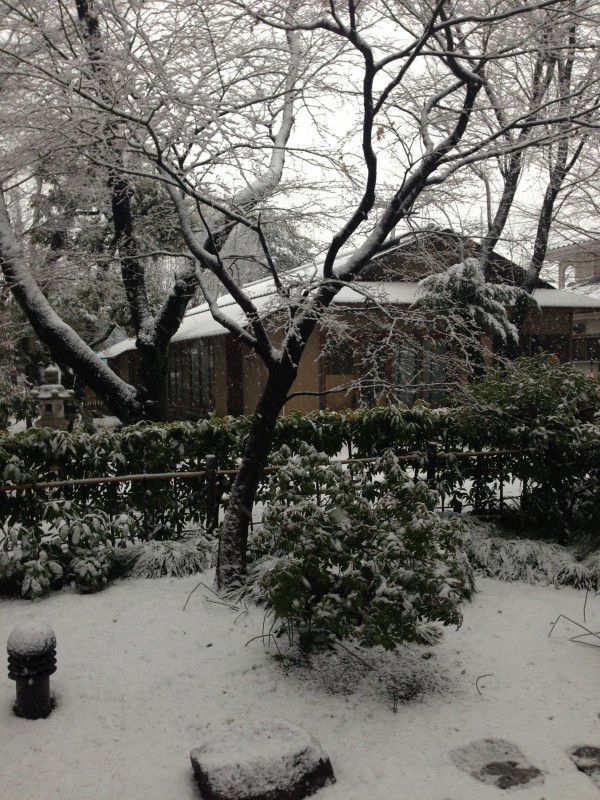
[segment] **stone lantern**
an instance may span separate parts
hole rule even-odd
[[[74,392],[63,387],[60,381],[61,375],[59,368],[51,363],[43,372],[44,383],[31,391],[39,402],[40,419],[36,423],[38,427],[48,427],[56,429],[65,429],[69,426],[65,414],[64,401],[73,396]]]

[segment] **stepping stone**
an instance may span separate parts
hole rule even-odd
[[[572,762],[576,765],[577,769],[589,776],[596,787],[600,789],[600,747],[585,745],[572,748],[569,752],[569,756]]]
[[[208,730],[206,742],[191,751],[190,756],[195,777],[204,800],[300,800],[324,786],[336,782],[330,761],[318,742],[306,730],[281,720],[246,724],[234,722],[216,732]]]
[[[483,783],[502,789],[521,787],[536,783],[543,783],[543,776],[541,770],[531,764],[518,747],[512,743],[501,739],[482,739],[452,751],[450,755],[453,762],[457,767]]]

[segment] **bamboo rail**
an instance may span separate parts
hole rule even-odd
[[[52,489],[56,488],[144,481],[201,478],[211,474],[217,476],[233,476],[238,474],[239,470],[235,469],[226,470],[208,470],[177,472],[147,473],[105,476],[85,478],[35,482],[19,484],[11,484],[0,486],[0,491],[4,492],[23,491],[39,489]],[[534,449],[510,449],[508,450],[482,451],[435,451],[435,458],[439,460],[455,458],[492,457],[508,455],[522,455],[532,453]],[[397,456],[399,462],[410,462],[425,460],[429,457],[426,451]],[[334,459],[332,463],[346,464],[361,463],[373,463],[381,457]],[[284,467],[279,466],[266,466],[264,472],[271,473]]]

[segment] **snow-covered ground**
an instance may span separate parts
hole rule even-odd
[[[13,716],[14,683],[0,679],[0,797],[4,800],[195,800],[200,797],[192,778],[188,752],[212,736],[222,722],[236,719],[247,721],[278,717],[302,726],[319,740],[331,759],[338,782],[315,795],[323,800],[482,800],[502,797],[504,791],[478,782],[455,766],[449,752],[481,738],[499,738],[514,743],[544,775],[544,784],[509,790],[525,800],[585,800],[600,797],[600,792],[570,761],[565,750],[577,744],[600,745],[600,650],[569,642],[575,628],[560,624],[549,639],[549,625],[560,612],[581,620],[584,592],[480,579],[478,595],[465,608],[465,622],[459,631],[449,630],[428,659],[423,648],[401,648],[395,655],[371,651],[362,655],[378,669],[371,671],[348,655],[328,654],[315,659],[312,667],[275,660],[259,641],[243,646],[261,630],[262,615],[256,608],[241,616],[224,606],[206,601],[209,592],[198,589],[183,612],[184,601],[198,579],[127,580],[95,595],[54,594],[41,602],[7,601],[0,602],[0,639],[5,642],[14,624],[37,618],[50,622],[57,633],[58,670],[51,680],[58,706],[47,720],[27,721]],[[417,684],[422,692],[393,711],[388,689],[392,678],[408,695]],[[586,618],[592,629],[600,629],[600,599],[589,597]]]

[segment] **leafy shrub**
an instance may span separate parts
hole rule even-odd
[[[38,403],[36,399],[27,388],[16,385],[4,378],[0,376],[0,430],[6,430],[12,418],[17,421],[36,418],[38,412]]]
[[[282,448],[276,460],[285,467],[274,473],[269,486],[270,500],[261,530],[251,543],[251,558],[256,559],[251,571],[252,593],[271,610],[279,633],[286,631],[304,648],[321,648],[343,639],[355,639],[365,646],[380,645],[389,650],[404,641],[430,641],[436,636],[432,622],[461,625],[460,602],[472,592],[471,570],[460,552],[460,525],[457,520],[444,519],[433,512],[437,496],[423,483],[409,480],[393,453],[386,453],[370,470],[352,471],[332,462],[310,446],[303,446],[294,457],[288,448]]]
[[[95,512],[82,515],[68,503],[50,503],[40,524],[29,526],[6,522],[0,532],[0,595],[19,595],[27,599],[35,599],[66,584],[72,584],[79,591],[95,591],[106,586],[114,566],[114,552],[111,541],[115,535],[121,540],[132,536],[135,522],[124,515],[112,520],[105,512]]]
[[[130,561],[126,571],[131,577],[142,578],[154,578],[166,576],[180,577],[201,572],[209,566],[215,542],[203,534],[199,534],[180,541],[156,541],[146,542],[133,547],[133,551],[130,555]]]
[[[90,593],[98,591],[108,586],[112,565],[112,551],[106,546],[97,551],[87,550],[81,551],[70,561],[69,572],[76,589],[83,593]]]
[[[525,494],[522,505],[525,511],[549,530],[566,540],[578,533],[578,529],[596,526],[600,520],[600,382],[551,356],[539,356],[532,358],[522,358],[513,363],[491,370],[485,378],[473,384],[470,390],[470,401],[459,409],[456,417],[463,438],[477,448],[486,447],[513,449],[532,448],[530,457],[516,455],[506,459],[505,470],[525,483]]]
[[[72,585],[78,592],[87,593],[98,591],[106,587],[114,577],[125,575],[137,577],[181,576],[201,571],[207,567],[210,561],[214,540],[200,533],[181,541],[140,542],[136,540],[137,522],[126,514],[113,518],[104,512],[95,512],[82,515],[70,502],[49,504],[40,525],[25,526],[7,521],[0,530],[0,595],[34,599],[65,585]]]
[[[63,569],[60,563],[49,557],[47,551],[41,549],[36,558],[29,560],[24,563],[23,579],[20,590],[21,596],[26,599],[35,599],[50,591],[53,585],[58,584],[62,581],[63,575]]]

